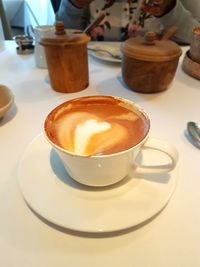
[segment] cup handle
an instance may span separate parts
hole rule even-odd
[[[178,153],[175,147],[167,142],[159,139],[149,137],[148,139],[142,148],[142,150],[149,149],[160,151],[164,153],[169,157],[171,162],[165,164],[155,165],[146,165],[135,163],[136,167],[136,173],[143,174],[154,174],[165,173],[170,171],[174,169],[178,161]]]
[[[27,25],[26,30],[27,35],[34,38],[35,33],[34,35],[34,29],[32,25]]]

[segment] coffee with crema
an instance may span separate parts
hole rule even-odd
[[[150,123],[148,117],[136,107],[133,106],[133,103],[109,96],[90,96],[73,99],[66,102],[55,108],[47,117],[45,123],[45,130],[47,135],[51,142],[71,153],[84,156],[107,155],[123,151],[131,148],[142,141],[148,133],[150,127]]]

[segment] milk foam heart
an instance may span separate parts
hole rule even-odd
[[[100,154],[104,151],[108,150],[114,146],[118,145],[126,139],[128,135],[126,128],[116,122],[112,122],[102,121],[102,119],[89,113],[85,112],[74,112],[68,116],[64,117],[58,121],[57,127],[58,131],[58,139],[63,148],[74,153],[78,155],[88,156],[89,155]]]
[[[48,116],[45,123],[45,129],[49,139],[58,146],[67,151],[77,155],[86,156],[105,155],[117,153],[131,148],[143,140],[148,133],[150,125],[149,120],[146,116],[131,104],[124,102],[119,99],[107,96],[89,96],[68,101],[55,108]]]
[[[70,113],[69,116],[64,116],[59,119],[55,125],[56,130],[57,129],[56,133],[58,141],[61,146],[67,150],[72,151],[70,152],[75,152],[74,148],[75,144],[75,134],[77,127],[83,123],[88,120],[97,120],[97,117],[87,112],[72,112],[74,113]],[[80,139],[82,139],[82,136],[80,136]],[[82,142],[82,140],[79,141]],[[77,140],[76,144],[78,142]]]
[[[111,125],[107,122],[98,122],[98,121],[94,119],[89,119],[91,120],[86,120],[86,121],[78,125],[77,126],[75,130],[74,139],[74,152],[79,155],[87,155],[86,149],[88,144],[90,143],[90,138],[94,135],[105,131],[111,128]]]

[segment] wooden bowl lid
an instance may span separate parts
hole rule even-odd
[[[84,43],[86,43],[90,41],[90,37],[86,34],[76,30],[65,30],[64,27],[64,23],[60,21],[57,21],[55,25],[55,34],[49,37],[43,38],[41,39],[40,44],[44,46],[61,46],[74,45],[78,45]]]
[[[121,48],[122,53],[131,58],[132,58],[143,61],[161,62],[170,61],[178,57],[182,54],[182,50],[181,49],[175,42],[168,40],[156,40],[156,36],[154,32],[148,32],[145,37],[145,38],[140,37],[132,38],[127,39],[123,44]]]

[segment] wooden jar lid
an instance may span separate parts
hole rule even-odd
[[[64,23],[61,21],[57,21],[55,25],[55,34],[49,37],[43,38],[41,39],[40,44],[44,46],[61,46],[74,45],[78,45],[89,42],[90,41],[90,37],[86,34],[79,31],[73,30],[65,30],[64,27]]]
[[[123,44],[121,48],[122,53],[131,58],[132,58],[143,61],[160,62],[170,61],[178,57],[182,54],[182,50],[181,49],[175,42],[168,40],[156,40],[156,36],[154,32],[148,32],[145,37],[145,38],[140,37],[132,38],[127,39]]]

